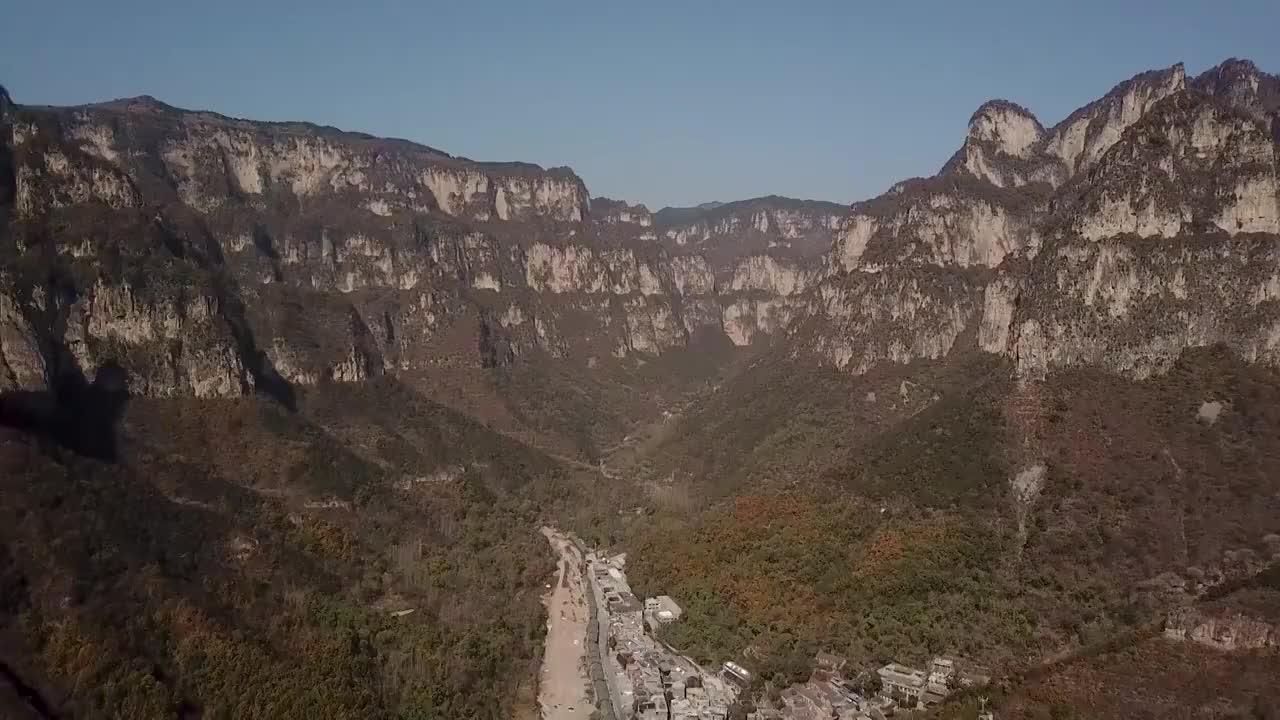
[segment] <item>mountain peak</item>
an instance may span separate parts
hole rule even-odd
[[[999,151],[1014,156],[1025,156],[1042,137],[1044,129],[1034,114],[1022,106],[1004,99],[995,99],[984,102],[970,118],[968,133],[969,138],[985,142],[994,143]]]
[[[1253,61],[1246,59],[1230,58],[1195,78],[1192,85],[1197,89],[1220,98],[1256,117],[1264,118],[1280,112],[1280,77],[1261,71]]]
[[[971,116],[969,121],[970,127],[982,117],[988,115],[1009,113],[1018,115],[1038,121],[1034,113],[1025,107],[1015,102],[1002,98],[993,98],[983,103]]]
[[[101,107],[134,112],[174,112],[180,109],[168,104],[151,95],[140,95],[131,97],[121,98],[98,103],[96,107]]]
[[[1261,73],[1257,65],[1251,59],[1231,57],[1225,60],[1218,65],[1202,73],[1200,78],[1211,76],[1231,78],[1243,78],[1257,75]]]

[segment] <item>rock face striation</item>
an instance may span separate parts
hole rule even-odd
[[[743,345],[780,332],[790,317],[787,307],[817,276],[805,262],[824,254],[844,209],[839,205],[767,198],[660,222],[647,208],[590,196],[573,171],[522,164],[475,162],[420,145],[298,123],[259,123],[173,108],[146,96],[79,108],[4,107],[5,253],[0,285],[0,379],[4,388],[33,388],[89,376],[107,360],[120,362],[134,379],[133,391],[149,395],[237,396],[269,384],[359,381],[378,374],[455,363],[507,364],[535,351],[578,363],[645,357],[683,346],[698,333],[722,334]]]
[[[1270,623],[1240,613],[1226,614],[1202,613],[1190,608],[1185,608],[1172,614],[1165,625],[1164,636],[1174,640],[1194,642],[1224,651],[1249,650],[1260,650],[1280,646],[1280,630]]]
[[[856,204],[837,234],[829,260],[827,285],[813,304],[806,340],[822,360],[858,371],[885,359],[902,362],[946,356],[966,329],[974,328],[979,349],[1011,358],[1023,377],[1037,378],[1056,368],[1089,364],[1139,379],[1167,368],[1185,348],[1223,343],[1250,361],[1274,363],[1280,360],[1280,306],[1276,305],[1280,224],[1277,155],[1280,80],[1243,61],[1231,60],[1191,80],[1181,65],[1136,76],[1047,130],[1026,109],[1004,100],[986,103],[973,115],[964,145],[936,177],[900,182],[879,198]],[[854,309],[830,299],[865,296]]]
[[[887,363],[939,360],[966,347],[1008,357],[1025,378],[1063,367],[1090,364],[1137,378],[1163,370],[1186,348],[1224,342],[1249,361],[1280,360],[1280,80],[1245,61],[1231,60],[1192,79],[1180,65],[1135,76],[1049,129],[1015,102],[992,100],[975,111],[961,147],[936,176],[901,181],[881,196],[848,206],[775,197],[658,211],[590,194],[571,169],[469,161],[426,146],[301,123],[260,123],[174,108],[147,97],[69,108],[24,107],[0,94],[0,391],[87,381],[106,361],[122,365],[136,394],[222,397],[329,381],[346,382],[443,365],[508,365],[536,353],[587,368],[679,351],[700,335],[720,336],[740,348],[781,342],[789,354],[857,373]]]

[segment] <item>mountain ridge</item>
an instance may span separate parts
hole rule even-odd
[[[477,163],[424,146],[295,123],[259,123],[146,103],[135,112],[136,99],[58,109],[12,108],[6,115],[14,220],[5,226],[22,247],[43,247],[62,263],[99,276],[97,283],[74,282],[79,300],[37,310],[41,298],[60,298],[45,281],[5,273],[5,385],[37,390],[54,366],[74,365],[88,377],[97,363],[137,344],[137,392],[244,394],[257,382],[246,368],[262,365],[261,377],[306,384],[428,369],[463,349],[440,345],[454,331],[476,334],[480,365],[506,365],[532,353],[628,373],[657,354],[682,351],[700,333],[721,334],[744,352],[825,326],[825,336],[797,349],[843,369],[946,353],[964,325],[989,326],[984,350],[1018,354],[1019,328],[999,329],[1013,288],[1011,263],[994,285],[971,278],[964,301],[943,298],[926,324],[900,322],[872,337],[846,323],[865,324],[843,304],[855,296],[865,311],[899,317],[904,307],[928,301],[930,286],[909,282],[907,266],[950,269],[995,268],[1022,254],[1035,261],[1041,245],[1065,232],[1093,241],[1128,230],[1177,234],[1183,223],[1139,198],[1125,200],[1099,179],[1098,161],[1137,146],[1133,128],[1168,98],[1203,93],[1184,102],[1184,115],[1216,103],[1262,122],[1274,111],[1276,78],[1234,58],[1188,82],[1182,65],[1135,75],[1046,130],[1027,110],[1009,101],[988,101],[974,113],[964,144],[936,177],[900,181],[882,195],[846,206],[774,196],[653,213],[643,206],[591,197],[573,170],[516,163]],[[1248,136],[1261,165],[1240,169],[1239,200],[1215,200],[1224,230],[1275,231],[1273,151],[1258,126]],[[146,261],[167,268],[146,283],[121,284],[92,260],[118,247],[93,226],[148,241],[173,258]],[[229,279],[247,303],[212,302],[213,292],[185,290],[180,302],[153,281],[166,275]],[[306,329],[309,342],[298,344],[306,316],[272,309],[287,298],[354,319]],[[36,319],[50,311],[78,335],[40,340]],[[1204,116],[1224,139],[1247,116]],[[96,308],[123,307],[126,324],[95,320]],[[162,219],[157,228],[138,234],[148,212]],[[1081,205],[1074,187],[1091,187],[1095,201]],[[1172,126],[1149,131],[1150,138],[1187,131]],[[1124,164],[1154,180],[1165,171]],[[48,238],[50,220],[72,231]],[[60,343],[71,352],[60,358],[48,354]],[[245,317],[221,317],[240,305]],[[1204,197],[1222,195],[1202,182]],[[1187,217],[1204,228],[1216,221]]]
[[[990,664],[1006,679],[1125,630],[1243,583],[1280,558],[1276,380],[1280,356],[1280,191],[1274,77],[1235,59],[1190,80],[1181,66],[1139,74],[1049,128],[1011,101],[984,102],[938,175],[904,180],[850,206],[775,196],[671,210],[594,196],[573,170],[467,160],[416,144],[292,123],[258,123],[140,103],[50,109],[0,103],[0,472],[0,637],[0,715],[13,689],[65,714],[266,716],[277,699],[297,716],[506,718],[531,705],[549,560],[535,526],[551,521],[609,549],[627,548],[637,589],[678,595],[687,615],[668,635],[704,660],[747,660],[762,692],[802,680],[817,649],[835,650],[864,665],[958,652]],[[1249,586],[1241,606],[1265,616],[1275,604],[1269,588]],[[1045,709],[1034,684],[991,690]],[[1232,658],[1264,675],[1274,658]]]

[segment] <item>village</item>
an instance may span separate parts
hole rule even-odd
[[[749,708],[747,720],[882,720],[901,709],[920,709],[936,704],[960,689],[982,687],[990,680],[986,670],[956,657],[935,656],[923,670],[892,662],[872,671],[852,671],[844,658],[824,652],[815,657],[815,668],[807,683],[795,685],[752,702],[737,702],[754,680],[751,671],[738,662],[727,661],[715,670],[706,669],[661,641],[656,634],[662,625],[680,621],[683,611],[676,600],[664,594],[642,600],[633,593],[625,575],[626,554],[607,556],[586,549],[574,538],[589,590],[585,594],[590,613],[584,658],[600,718],[604,720],[728,720],[731,710],[739,705]],[[980,720],[995,720],[984,708]]]
[[[877,669],[868,684],[861,676],[856,682],[844,676],[848,671],[846,660],[828,653],[819,653],[816,658],[816,667],[807,683],[789,687],[782,691],[774,703],[762,697],[759,707],[747,715],[748,720],[883,720],[900,709],[916,710],[941,702],[958,689],[984,686],[990,680],[984,671],[957,658],[941,656],[932,659],[925,671],[892,662]],[[979,720],[994,720],[993,714],[986,711],[984,704]]]
[[[608,558],[588,552],[586,559],[592,597],[595,642],[590,647],[593,657],[593,676],[598,672],[603,675],[608,702],[597,693],[602,717],[624,720],[725,720],[740,691],[750,680],[748,673],[734,663],[727,663],[719,673],[708,671],[658,640],[652,633],[659,625],[680,620],[682,610],[671,597],[661,596],[640,601],[633,593],[626,579],[624,554]]]

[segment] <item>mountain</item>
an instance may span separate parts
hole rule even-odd
[[[974,115],[963,147],[935,177],[906,180],[877,198],[853,204],[827,259],[827,271],[785,339],[617,457],[621,471],[642,477],[656,515],[612,532],[628,538],[636,587],[692,599],[669,640],[707,660],[746,658],[775,692],[807,677],[815,651],[835,651],[866,668],[893,660],[923,664],[932,654],[955,653],[989,666],[1005,679],[987,691],[999,710],[1017,718],[1064,712],[1117,717],[1144,707],[1154,716],[1187,716],[1213,702],[1168,680],[1200,673],[1226,709],[1267,713],[1280,702],[1255,679],[1277,670],[1275,654],[1220,656],[1222,647],[1280,622],[1277,587],[1267,574],[1280,560],[1275,458],[1280,419],[1269,408],[1277,385],[1277,221],[1275,77],[1234,59],[1191,80],[1181,66],[1138,75],[1048,130],[1026,110],[1005,100],[986,103]],[[1142,629],[1163,622],[1215,648],[1172,647]],[[961,704],[942,714],[972,717],[977,707]]]
[[[516,163],[477,163],[422,146],[296,123],[257,123],[176,109],[147,97],[66,109],[15,107],[7,112],[14,195],[9,232],[26,257],[51,249],[59,271],[75,275],[75,300],[53,292],[46,277],[22,277],[17,261],[5,275],[7,386],[30,389],[69,373],[87,375],[107,356],[121,355],[137,392],[149,395],[239,396],[281,382],[302,386],[420,370],[451,362],[502,366],[536,353],[580,366],[617,365],[684,348],[700,333],[722,335],[739,347],[815,325],[808,344],[819,360],[858,371],[882,361],[944,356],[964,328],[980,324],[983,350],[1018,356],[1020,367],[1095,361],[1110,351],[1103,327],[1073,327],[1022,293],[1035,274],[1052,264],[1059,289],[1045,302],[1094,304],[1124,294],[1109,311],[1118,320],[1139,309],[1129,284],[1140,275],[1174,294],[1193,293],[1160,258],[1197,252],[1197,266],[1234,274],[1232,259],[1256,259],[1249,249],[1277,231],[1274,124],[1277,80],[1242,61],[1231,61],[1190,81],[1181,66],[1138,75],[1048,130],[1023,108],[1005,101],[986,102],[973,116],[963,147],[937,177],[903,181],[883,195],[850,207],[773,197],[651,214],[644,207],[590,197],[573,172]],[[1118,371],[1151,372],[1142,363],[1168,363],[1183,346],[1233,342],[1245,353],[1266,353],[1266,338],[1201,316],[1182,321],[1203,336],[1177,338],[1155,357],[1110,360]],[[878,332],[864,294],[910,302],[921,317]],[[1252,261],[1259,284],[1236,297],[1195,297],[1209,311],[1269,290],[1267,269]],[[1037,347],[1047,324],[1082,337],[1050,352]],[[1168,239],[1138,259],[1124,236]],[[1180,240],[1217,234],[1226,239],[1191,249]],[[447,347],[459,335],[472,335],[471,348]],[[35,338],[49,326],[63,327],[61,337]],[[1109,276],[1118,263],[1126,266],[1128,277]]]
[[[750,308],[752,292],[782,297],[798,291],[800,271],[784,258],[766,260],[769,245],[787,249],[793,240],[826,237],[840,209],[834,205],[802,211],[769,199],[717,214],[713,228],[704,222],[664,227],[663,243],[656,238],[648,211],[599,199],[594,212],[582,181],[570,171],[513,163],[478,163],[412,144],[301,124],[257,123],[175,109],[146,97],[77,108],[17,108],[11,113],[12,171],[17,187],[13,228],[21,246],[34,245],[40,228],[63,222],[60,245],[74,239],[76,258],[91,266],[109,232],[156,236],[150,241],[166,249],[165,272],[221,273],[244,299],[243,311],[215,302],[211,278],[180,299],[163,296],[159,278],[86,288],[80,305],[50,309],[57,314],[84,315],[93,326],[73,364],[92,366],[99,329],[90,320],[94,306],[130,305],[152,317],[127,317],[151,336],[178,339],[178,328],[211,327],[204,345],[186,347],[170,359],[140,360],[135,374],[149,383],[147,395],[243,396],[269,375],[302,385],[419,368],[439,362],[438,342],[467,313],[495,336],[493,361],[536,350],[582,362],[655,353],[683,345],[701,329],[730,325],[738,338],[777,329],[765,319],[726,317],[735,307]],[[281,332],[291,318],[257,309],[292,300],[360,316],[311,333],[309,346],[297,332]],[[700,253],[681,249],[694,235],[700,243],[712,234],[749,236],[760,253],[730,253],[714,266]],[[128,344],[143,344],[130,330],[102,327]],[[12,277],[13,292],[25,298],[33,284]],[[252,346],[230,330],[238,324],[253,332]],[[217,360],[216,369],[200,367],[194,356]]]
[[[1049,128],[1017,103],[994,99],[975,111],[959,149],[934,177],[909,179],[850,206],[775,196],[662,210],[596,197],[571,169],[466,160],[423,145],[302,123],[264,123],[175,108],[147,96],[78,107],[24,107],[0,93],[0,398],[5,463],[3,588],[3,701],[32,713],[89,715],[128,705],[138,715],[248,713],[220,687],[286,688],[289,707],[329,716],[507,717],[527,706],[540,635],[536,590],[550,563],[531,528],[550,518],[601,543],[626,545],[636,586],[689,600],[671,640],[710,661],[744,657],[774,690],[804,674],[814,651],[831,648],[865,663],[954,651],[988,663],[1003,679],[1001,707],[1031,715],[1063,699],[1080,703],[1114,659],[1097,644],[1189,607],[1187,637],[1229,610],[1280,623],[1266,571],[1280,558],[1276,390],[1280,342],[1280,78],[1234,58],[1193,78],[1181,65],[1139,74]],[[1038,680],[1025,673],[1046,658],[1100,652],[1098,665]],[[307,697],[305,687],[355,687],[342,697]],[[421,612],[397,626],[386,613],[409,605]],[[198,658],[217,657],[215,677],[198,672]]]

